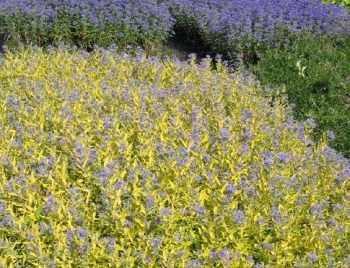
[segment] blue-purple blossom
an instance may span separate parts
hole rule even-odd
[[[345,259],[344,259],[342,263],[344,266],[349,266],[350,264],[350,257]]]
[[[279,224],[281,224],[282,219],[281,212],[274,206],[273,205],[271,215],[276,223]]]
[[[264,247],[266,250],[271,251],[273,248],[273,244],[268,243],[264,243]]]
[[[254,133],[253,135],[253,131],[252,133],[248,128],[244,128],[243,131],[243,135],[245,139],[249,139],[249,138],[253,137]]]
[[[112,246],[115,245],[116,241],[116,239],[114,238],[109,238],[108,241],[108,245]]]
[[[323,210],[323,206],[321,204],[317,204],[313,206],[310,209],[313,215],[318,218],[320,219],[324,219],[322,218],[324,217],[322,212]]]
[[[222,260],[223,259],[228,257],[228,253],[229,253],[228,249],[225,248],[223,249],[219,252],[219,256]]]
[[[89,244],[85,243],[80,247],[79,252],[83,254],[87,252],[89,248]]]
[[[54,197],[51,193],[48,197],[42,212],[43,215],[47,215],[52,208],[55,203]]]
[[[241,117],[243,121],[244,122],[245,122],[253,116],[253,112],[247,109],[243,109],[241,113]]]
[[[132,218],[131,217],[127,218],[124,222],[124,225],[130,228],[131,227],[133,223],[132,222]]]
[[[123,181],[119,181],[115,183],[114,186],[115,190],[118,190],[126,187],[127,185],[127,183]]]
[[[172,210],[167,208],[165,208],[161,210],[161,214],[165,216],[168,216],[172,214]]]
[[[235,186],[233,184],[229,183],[226,190],[225,189],[225,194],[231,195],[235,193],[237,190]]]
[[[178,251],[176,254],[176,256],[180,258],[185,255],[185,251],[181,250],[182,251]]]
[[[185,209],[182,211],[182,214],[185,216],[189,216],[191,214],[189,210]]]
[[[207,211],[206,210],[202,205],[198,204],[196,204],[193,209],[194,209],[194,211],[198,214],[203,214]]]
[[[74,239],[73,232],[71,230],[67,230],[66,233],[66,239],[69,245],[70,244],[74,241]]]
[[[4,212],[7,208],[6,203],[4,201],[0,201],[0,214]]]
[[[258,219],[257,217],[259,225],[263,225],[266,221],[266,218],[262,217],[258,217]]]
[[[96,161],[97,163],[98,157],[98,152],[96,148],[92,148],[90,151],[89,159],[88,163],[91,164],[95,163]]]
[[[291,155],[291,153],[278,152],[276,156],[276,159],[281,162],[286,162],[290,159]]]
[[[152,238],[151,241],[152,246],[154,246],[155,247],[160,245],[162,241],[162,239],[160,238]]]
[[[82,229],[80,230],[78,230],[77,235],[79,239],[84,240],[87,238],[88,232],[86,230]]]
[[[309,118],[307,119],[303,122],[304,126],[309,126],[311,128],[316,128],[317,126],[316,122],[313,118]]]
[[[33,233],[29,233],[26,237],[27,240],[30,241],[35,238],[35,235]]]
[[[193,108],[191,114],[191,120],[192,120],[194,124],[198,122],[198,119],[200,111],[201,111],[199,107],[195,107],[197,108]]]
[[[228,128],[226,127],[225,127],[220,130],[220,134],[221,138],[225,139],[229,139],[231,135],[230,136],[230,132]]]
[[[127,148],[127,146],[125,142],[122,142],[118,147],[119,150],[126,150]]]
[[[317,254],[313,253],[310,253],[309,256],[310,261],[312,262],[316,262],[318,259],[318,258]]]
[[[245,141],[244,143],[243,141],[241,151],[243,154],[246,154],[250,152],[250,150],[249,143],[248,145]]]
[[[201,267],[201,263],[199,259],[191,259],[193,260],[189,260],[189,262],[190,266],[185,266],[188,267],[193,267],[193,268],[197,267]]]
[[[243,210],[239,209],[235,211],[233,217],[235,221],[238,225],[243,225],[246,219],[246,216],[245,218]]]

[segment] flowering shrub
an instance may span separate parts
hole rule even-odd
[[[350,35],[350,16],[344,7],[322,4],[321,1],[303,0],[271,0],[267,1],[263,0],[254,0],[250,1],[242,0],[233,1],[229,0],[166,0],[165,2],[169,5],[171,13],[176,19],[178,24],[185,29],[194,29],[199,28],[202,40],[214,48],[232,52],[242,51],[242,49],[262,49],[268,46],[278,46],[290,42],[290,38],[302,31],[311,31],[319,35],[324,33],[343,34]]]
[[[31,42],[35,44],[47,44],[56,45],[61,42],[70,44],[75,42],[82,47],[91,47],[95,44],[102,46],[107,46],[113,43],[123,47],[130,45],[156,43],[165,40],[168,36],[174,23],[174,19],[171,16],[166,5],[153,0],[135,0],[131,1],[119,0],[106,0],[102,1],[88,0],[82,1],[58,0],[41,1],[43,0],[14,0],[8,1],[0,0],[0,31],[19,41]]]
[[[156,58],[147,58],[141,51],[136,57],[114,53],[116,48],[98,49],[91,53],[61,46],[57,49],[49,48],[47,54],[37,47],[7,53],[1,58],[0,77],[0,264],[6,267],[259,267],[319,266],[344,267],[349,263],[349,238],[350,162],[328,147],[326,137],[317,145],[309,137],[316,124],[310,119],[297,124],[291,116],[291,109],[284,96],[275,91],[273,101],[270,88],[263,89],[249,74],[230,74],[220,60],[216,72],[211,71],[209,58],[197,66],[193,57],[188,63],[168,59],[162,62]]]

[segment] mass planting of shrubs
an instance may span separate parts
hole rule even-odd
[[[292,1],[253,1],[249,4],[239,1],[0,1],[0,24],[10,38],[31,43],[30,47],[22,44],[0,56],[0,267],[301,267],[348,267],[350,263],[350,160],[330,147],[328,142],[334,139],[333,132],[325,132],[318,143],[311,138],[317,122],[310,118],[298,123],[292,116],[293,105],[289,103],[285,88],[264,86],[250,73],[240,69],[233,72],[218,56],[214,72],[209,57],[197,64],[195,54],[187,61],[170,58],[149,57],[141,48],[120,50],[129,45],[150,45],[166,39],[175,25],[197,31],[205,38],[208,34],[213,36],[213,46],[225,44],[231,49],[235,48],[233,40],[249,46],[273,40],[276,29],[285,32],[311,31],[320,35],[326,29],[337,34],[346,34],[349,19],[345,9],[312,1],[293,1],[295,6],[288,8]],[[271,27],[259,36],[255,30],[263,27],[266,11],[259,11],[258,6],[269,7]],[[299,15],[301,20],[282,29],[280,22],[292,20]],[[233,26],[234,20],[245,34],[238,38]],[[243,10],[241,19],[234,14],[238,7]]]
[[[168,10],[167,5],[159,3],[155,0],[135,0],[131,1],[119,0],[106,0],[100,1],[90,0],[86,1],[56,0],[14,0],[8,1],[0,0],[0,32],[9,34],[9,38],[19,41],[24,41],[28,43],[57,45],[61,42],[75,44],[86,49],[91,49],[94,44],[102,46],[107,46],[113,43],[119,46],[156,43],[165,40],[171,32],[174,21]]]
[[[107,46],[113,43],[124,47],[128,45],[142,44],[146,47],[152,43],[158,43],[165,40],[171,33],[175,23],[190,35],[191,30],[198,32],[202,40],[215,49],[233,53],[245,49],[255,50],[267,46],[277,46],[290,42],[288,37],[303,31],[311,31],[318,35],[325,33],[344,34],[350,34],[350,15],[343,6],[337,6],[333,4],[324,4],[319,0],[314,1],[310,0],[254,0],[250,1],[240,0],[147,0],[143,1],[107,0],[100,1],[92,0],[80,1],[62,0],[2,0],[0,7],[0,29],[11,38],[37,44],[52,44],[56,45],[60,42],[74,43],[84,48],[92,48],[93,44]]]
[[[199,33],[202,40],[211,47],[217,50],[227,52],[235,52],[245,50],[256,50],[288,44],[294,35],[303,31],[314,32],[316,36],[324,33],[343,34],[350,35],[350,16],[344,7],[323,4],[319,1],[301,0],[302,1],[288,0],[252,0],[248,1],[244,0],[166,0],[169,6],[172,14],[181,28],[189,33],[194,31]]]

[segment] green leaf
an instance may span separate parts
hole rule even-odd
[[[25,220],[27,223],[32,224],[33,222],[33,221],[30,217],[26,216],[25,215]]]
[[[43,205],[39,205],[35,212],[35,218],[39,221],[41,218],[41,214],[43,209]]]

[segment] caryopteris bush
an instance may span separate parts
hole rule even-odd
[[[325,33],[350,35],[350,16],[344,7],[325,4],[318,0],[234,0],[164,0],[169,6],[171,14],[175,17],[177,24],[185,29],[197,30],[204,42],[216,50],[234,53],[246,50],[255,51],[263,50],[267,48],[283,46],[294,40],[295,35],[305,31],[314,33],[316,35],[321,35]]]
[[[61,42],[69,44],[75,44],[85,49],[91,49],[94,44],[105,47],[113,43],[123,48],[127,45],[142,45],[146,46],[159,43],[165,40],[169,36],[174,20],[169,13],[167,5],[159,3],[155,0],[105,0],[101,1],[91,0],[81,0],[77,1],[65,0],[48,0],[44,1],[40,0],[10,0],[8,1],[0,0],[0,33],[6,34],[9,39],[17,42],[22,41],[29,43],[41,45],[57,45]]]
[[[251,77],[244,74],[229,74],[225,66],[219,62],[217,72],[211,71],[209,59],[196,66],[194,57],[188,62],[148,59],[140,52],[136,57],[114,53],[112,48],[108,50],[97,49],[91,54],[62,47],[44,52],[37,48],[7,54],[0,60],[0,263],[5,267],[346,267],[349,263],[350,220],[349,215],[350,163],[327,146],[326,138],[314,145],[310,137],[315,123],[311,120],[296,124],[291,116],[291,110],[282,94],[272,99],[270,90],[264,89]]]

